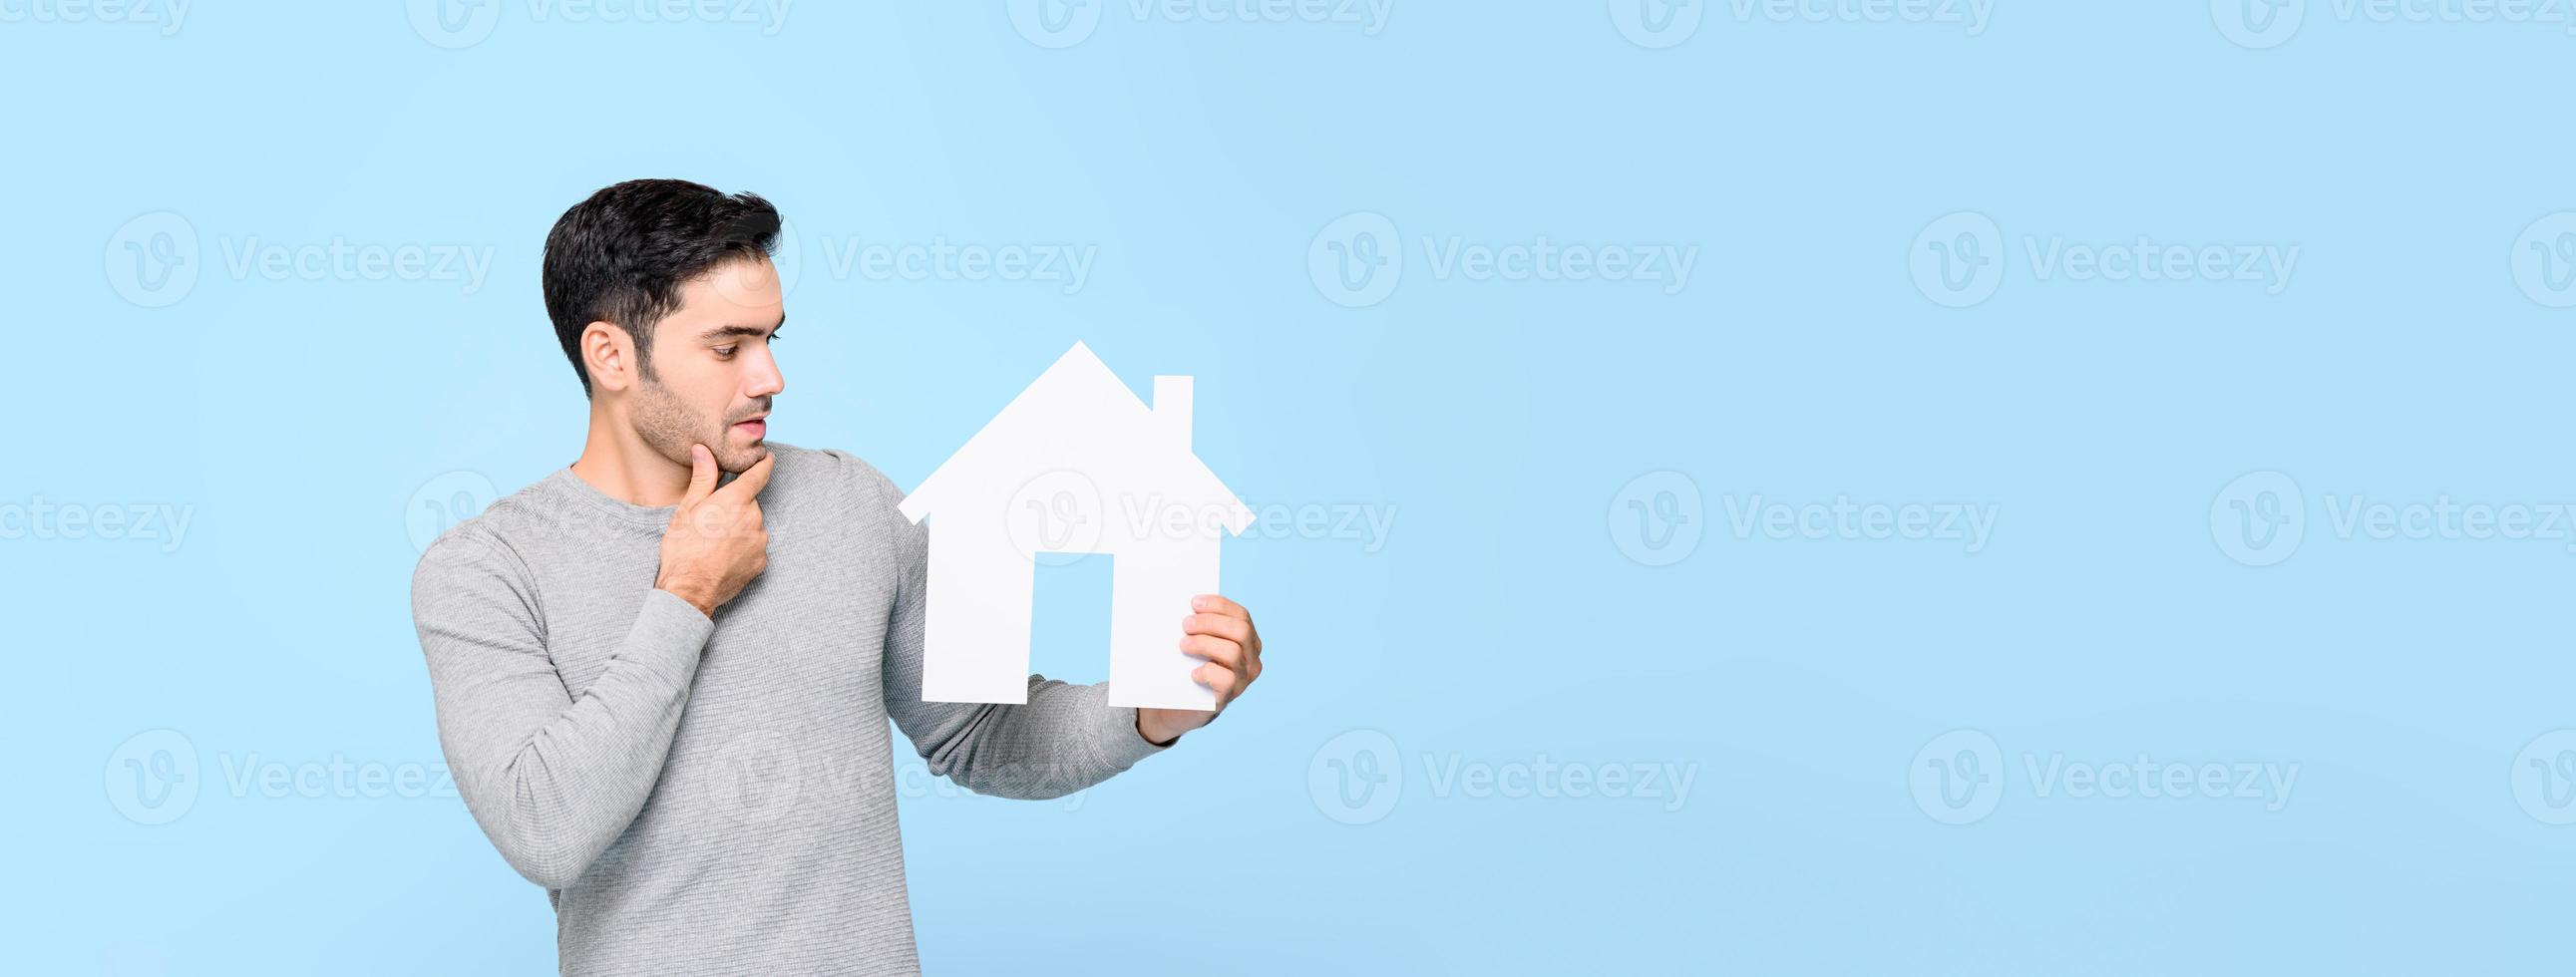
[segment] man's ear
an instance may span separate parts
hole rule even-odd
[[[623,328],[604,320],[596,320],[587,325],[580,338],[580,348],[594,388],[622,392],[638,380],[636,354],[632,338]]]

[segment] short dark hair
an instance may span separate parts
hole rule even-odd
[[[782,222],[775,207],[755,193],[727,194],[697,183],[669,178],[625,181],[603,189],[566,211],[549,232],[543,257],[542,282],[547,312],[588,398],[592,387],[580,350],[580,335],[592,321],[608,321],[626,330],[635,344],[639,374],[652,379],[649,350],[653,325],[680,305],[680,288],[728,259],[767,257],[774,249]]]

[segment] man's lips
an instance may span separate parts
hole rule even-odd
[[[734,424],[733,428],[756,438],[765,436],[766,427],[765,414]]]

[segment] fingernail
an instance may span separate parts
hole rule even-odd
[[[1209,605],[1210,599],[1206,596],[1197,596],[1192,599],[1192,605],[1193,609],[1201,610],[1206,609]]]

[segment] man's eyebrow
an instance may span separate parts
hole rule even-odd
[[[717,327],[701,334],[700,341],[708,341],[735,336],[746,336],[757,337],[770,335],[782,329],[786,318],[782,316],[778,323],[767,328],[744,325],[726,325]]]

